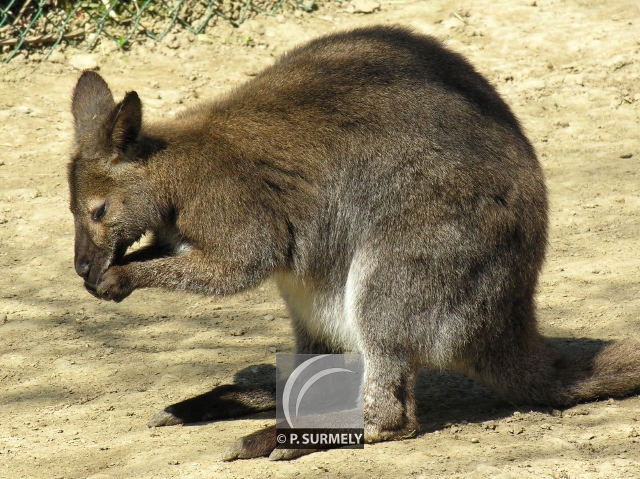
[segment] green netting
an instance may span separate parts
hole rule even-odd
[[[308,11],[312,10],[316,0],[84,0],[0,0],[0,59],[6,63],[23,50],[41,49],[46,59],[60,44],[70,44],[86,51],[92,50],[99,40],[109,39],[124,48],[139,39],[146,37],[156,40],[160,40],[178,26],[194,34],[203,33],[221,20],[236,26],[251,16],[257,14],[274,15],[286,5]]]

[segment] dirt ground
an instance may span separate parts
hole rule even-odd
[[[271,283],[237,297],[223,299],[140,290],[119,305],[102,302],[87,294],[72,268],[73,226],[68,207],[66,168],[72,136],[70,96],[81,62],[95,62],[118,98],[134,88],[142,98],[148,119],[169,116],[202,98],[213,97],[248,79],[293,45],[326,32],[369,23],[402,23],[439,37],[450,47],[466,55],[496,86],[516,112],[537,149],[547,174],[551,205],[550,248],[538,295],[541,326],[546,334],[562,338],[619,339],[637,337],[640,330],[640,10],[637,1],[540,0],[416,1],[382,1],[379,10],[365,15],[347,4],[326,4],[313,14],[251,20],[236,30],[224,26],[196,39],[178,34],[153,47],[150,43],[122,53],[105,44],[89,59],[70,49],[41,64],[24,56],[0,67],[0,408],[0,478],[202,478],[286,477],[357,478],[395,477],[640,478],[640,397],[584,404],[562,411],[513,407],[467,379],[444,373],[424,373],[418,391],[422,432],[416,439],[368,446],[363,450],[323,452],[283,464],[262,459],[222,463],[221,452],[233,440],[273,421],[273,414],[192,426],[147,429],[146,421],[165,406],[233,380],[234,373],[251,365],[276,362],[274,351],[291,353],[293,344],[287,314]]]

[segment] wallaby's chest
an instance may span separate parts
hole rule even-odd
[[[340,287],[333,291],[324,291],[310,281],[299,279],[294,274],[287,272],[279,272],[274,276],[281,294],[287,304],[295,327],[302,327],[311,338],[345,351],[356,352],[360,351],[358,328],[353,315],[349,308],[345,287]]]

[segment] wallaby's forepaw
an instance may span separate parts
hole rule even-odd
[[[147,425],[149,427],[158,427],[178,425],[185,423],[183,420],[164,410],[163,410],[151,418]]]
[[[111,266],[100,278],[96,286],[96,295],[102,299],[119,302],[131,294],[134,288],[130,277],[128,274],[128,266]]]

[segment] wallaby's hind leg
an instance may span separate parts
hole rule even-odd
[[[406,275],[400,258],[396,257],[391,261],[387,261],[373,250],[363,250],[354,258],[348,275],[345,298],[346,314],[357,327],[360,346],[365,362],[364,396],[365,442],[371,442],[398,439],[414,435],[418,428],[414,392],[416,379],[421,365],[417,359],[417,352],[414,346],[415,336],[411,331],[410,320],[406,315],[407,298],[398,296],[396,291],[402,291],[405,286],[401,283],[411,276]]]

